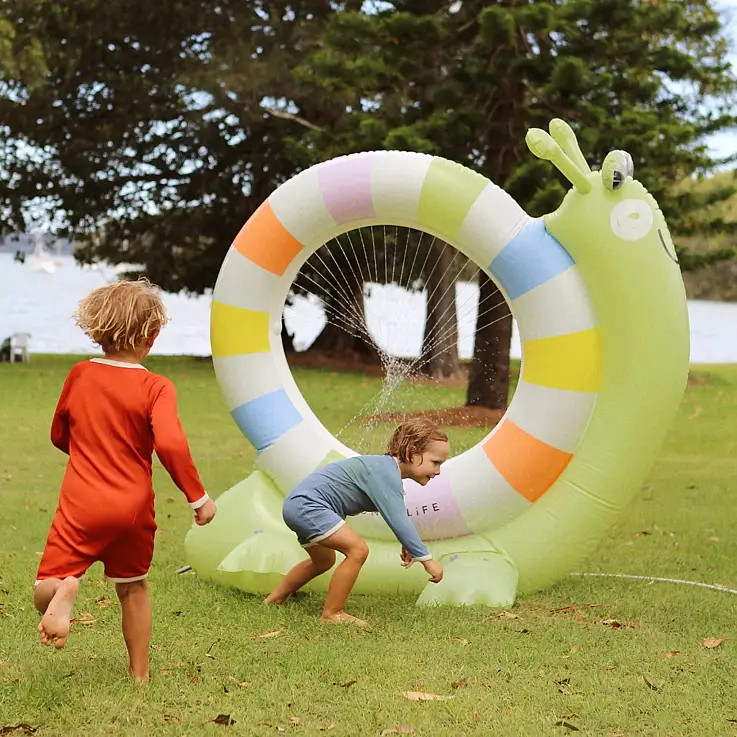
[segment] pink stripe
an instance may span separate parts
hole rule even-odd
[[[405,480],[404,484],[405,492],[405,503],[409,517],[422,538],[426,540],[445,539],[472,534],[461,514],[454,499],[448,476],[442,473],[423,487],[411,480]]]
[[[343,224],[352,221],[374,217],[375,213],[371,193],[371,163],[369,154],[360,154],[333,160],[318,167],[318,181],[326,207],[337,224]]]

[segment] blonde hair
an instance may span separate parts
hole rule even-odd
[[[414,418],[404,422],[397,427],[390,439],[386,449],[386,453],[395,457],[401,462],[410,463],[413,454],[421,454],[426,451],[429,445],[434,442],[448,442],[448,437],[437,425],[424,418]]]
[[[145,277],[135,281],[118,281],[94,290],[80,302],[73,316],[77,324],[91,340],[97,344],[107,353],[136,349],[143,340],[157,333],[166,323],[168,319],[162,300],[151,283]]]

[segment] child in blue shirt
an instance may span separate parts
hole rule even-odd
[[[447,436],[426,419],[414,419],[401,424],[392,435],[385,455],[356,456],[327,465],[310,474],[289,493],[283,505],[283,517],[286,524],[295,532],[311,558],[294,566],[266,600],[266,604],[280,604],[315,577],[331,569],[336,559],[335,550],[346,556],[332,576],[321,620],[327,622],[366,623],[344,612],[344,606],[369,552],[367,545],[361,536],[345,523],[346,517],[369,511],[378,511],[402,544],[401,561],[406,568],[419,561],[430,575],[430,582],[438,583],[443,577],[442,565],[434,560],[406,515],[402,479],[409,478],[424,486],[440,472],[440,466],[449,458],[450,448]]]

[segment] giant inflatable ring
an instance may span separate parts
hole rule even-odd
[[[236,237],[222,267],[213,295],[211,334],[214,368],[232,418],[257,452],[257,493],[240,492],[244,528],[230,535],[213,527],[192,530],[186,541],[191,562],[202,575],[263,593],[300,553],[283,554],[290,534],[279,517],[280,500],[297,482],[324,463],[355,454],[327,431],[307,405],[291,376],[281,343],[281,318],[287,293],[302,264],[322,245],[343,232],[370,225],[400,225],[422,230],[450,243],[481,267],[500,287],[517,321],[523,347],[521,379],[506,416],[480,444],[447,462],[441,475],[424,487],[405,481],[407,512],[435,555],[446,555],[446,580],[421,595],[423,603],[483,603],[509,605],[518,590],[532,590],[554,582],[592,549],[615,514],[627,503],[647,472],[681,398],[688,369],[688,324],[683,284],[670,235],[656,202],[633,177],[632,160],[623,152],[611,152],[600,172],[591,173],[570,129],[563,121],[551,122],[551,135],[535,129],[528,134],[528,145],[535,155],[553,162],[575,185],[557,212],[540,219],[530,218],[508,194],[479,174],[441,158],[406,152],[369,152],[338,158],[308,169],[278,188],[258,209]],[[368,538],[373,552],[358,587],[386,590],[401,585],[403,571],[387,550],[375,555],[377,543],[396,549],[392,533],[377,514],[351,518],[353,527]],[[281,537],[281,549],[268,554],[267,528]],[[221,509],[233,497],[237,487],[220,498]],[[266,514],[270,525],[252,525]],[[492,580],[479,584],[484,568]]]

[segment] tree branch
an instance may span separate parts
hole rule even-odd
[[[265,107],[261,107],[264,111],[277,118],[293,121],[311,130],[322,132],[324,130],[320,127],[297,115],[276,109]]]

